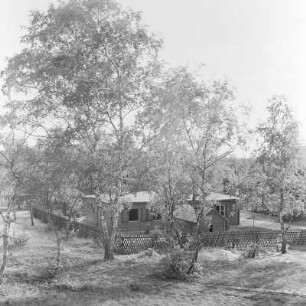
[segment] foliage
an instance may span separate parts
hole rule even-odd
[[[17,199],[24,191],[24,174],[28,166],[24,159],[28,152],[28,139],[31,135],[31,127],[29,131],[27,124],[20,121],[14,108],[11,111],[6,113],[0,117],[0,125],[2,129],[0,136],[0,179],[1,195],[0,193],[2,210],[0,214],[2,218],[2,240],[3,249],[2,262],[0,270],[0,282],[4,282],[4,272],[9,259],[9,255],[10,247],[9,243],[10,231],[10,227],[11,223],[16,221],[16,216],[15,212]]]
[[[27,243],[30,237],[29,238],[26,234],[20,233],[16,233],[18,234],[13,233],[12,240],[13,248],[20,248],[24,247]]]
[[[150,171],[151,183],[150,190],[154,191],[154,196],[148,207],[157,215],[161,215],[166,228],[166,231],[171,232],[173,228],[174,218],[174,211],[185,202],[191,191],[190,186],[191,182],[186,171],[186,166],[184,163],[185,153],[181,145],[173,139],[167,138],[162,138],[151,143],[151,166]]]
[[[140,284],[137,282],[135,281],[131,283],[130,284],[129,286],[132,291],[138,291],[140,288]]]
[[[292,215],[295,212],[300,212],[304,210],[304,203],[306,199],[306,192],[304,171],[298,158],[299,145],[298,142],[298,125],[286,101],[285,97],[281,96],[275,96],[271,99],[268,107],[269,115],[266,121],[258,126],[258,131],[261,137],[261,145],[257,155],[257,160],[262,169],[263,176],[261,182],[265,187],[263,194],[267,201],[267,208],[271,211],[278,212],[282,232],[282,252],[286,253],[286,244],[284,232],[285,230],[284,219],[284,215],[288,214]]]
[[[193,255],[193,252],[185,250],[177,246],[161,260],[165,270],[165,274],[167,277],[176,279],[182,281],[189,281],[193,279],[196,275],[200,275],[202,273],[201,266],[197,264],[194,265],[193,275],[190,275],[189,270]]]
[[[127,190],[127,181],[132,172],[131,168],[137,158],[133,153],[134,144],[138,144],[140,152],[144,142],[143,125],[136,125],[137,115],[151,99],[151,89],[154,79],[158,74],[160,66],[156,58],[162,42],[146,28],[139,13],[131,10],[123,10],[119,4],[112,0],[90,0],[72,1],[50,6],[47,12],[33,12],[27,32],[22,40],[26,46],[20,53],[10,59],[4,73],[4,90],[8,95],[20,92],[29,95],[22,105],[31,118],[36,118],[45,131],[61,144],[76,145],[82,154],[82,159],[86,161],[86,175],[91,178],[92,191],[98,196],[101,191],[110,193],[112,200],[108,211],[99,210],[102,224],[110,212],[113,220],[111,228],[103,227],[105,239],[111,246],[117,225],[117,218],[121,208],[119,199]],[[52,203],[53,191],[59,187],[52,184],[45,191],[47,202]],[[54,182],[61,184],[59,177]],[[106,148],[100,148],[106,143]],[[58,132],[60,125],[62,130]]]
[[[231,86],[225,81],[200,82],[184,67],[171,70],[165,75],[162,85],[159,87],[156,100],[146,111],[147,118],[150,118],[152,122],[152,129],[160,129],[166,140],[172,137],[176,141],[180,144],[183,152],[184,160],[179,160],[177,164],[184,165],[182,173],[188,177],[188,188],[187,192],[192,196],[191,204],[194,209],[196,215],[197,227],[195,233],[198,240],[200,232],[200,224],[205,218],[211,206],[205,199],[207,195],[211,190],[211,183],[213,174],[216,167],[220,162],[232,152],[243,139],[232,103],[234,98]],[[198,250],[196,249],[192,265],[197,259]],[[159,192],[159,196],[163,195],[163,190]],[[176,158],[176,152],[174,149],[173,153]]]
[[[259,244],[255,243],[252,243],[248,245],[244,251],[243,255],[244,255],[245,258],[254,258],[259,255],[259,254],[261,251],[261,246]]]
[[[164,231],[156,229],[154,229],[149,232],[149,233],[151,237],[153,236],[154,238],[158,238],[164,236]]]
[[[60,268],[54,260],[49,260],[46,266],[45,266],[40,270],[40,274],[39,276],[42,281],[45,281],[50,282],[59,274],[60,270]]]
[[[53,279],[52,282],[55,287],[60,290],[75,290],[76,286],[76,284],[71,278],[68,273],[58,275],[58,272]]]

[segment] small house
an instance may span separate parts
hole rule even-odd
[[[118,233],[145,233],[151,230],[159,229],[163,229],[163,224],[161,218],[161,216],[153,214],[147,207],[148,203],[153,199],[153,194],[145,191],[141,191],[141,192],[125,194],[122,198],[123,201],[131,203],[129,208],[124,208],[121,212],[119,216],[118,225]],[[95,226],[99,226],[98,211],[95,202],[95,195],[88,195],[84,197],[84,207],[86,214],[86,223]],[[107,203],[109,200],[109,195],[104,194],[99,196],[101,197],[103,202]]]
[[[238,198],[236,197],[219,193],[212,192],[206,197],[206,201],[212,204],[209,210],[206,215],[210,217],[210,221],[208,225],[203,223],[202,225],[203,231],[220,232],[228,230],[231,226],[235,226],[240,224],[240,213],[239,209],[237,205]],[[193,231],[196,224],[196,215],[193,208],[190,204],[192,200],[191,196],[185,204],[178,208],[175,212],[175,217],[179,220],[184,223],[185,231],[189,232]],[[199,198],[196,198],[195,201],[199,201]]]

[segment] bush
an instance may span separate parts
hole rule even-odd
[[[148,248],[145,252],[145,255],[151,257],[153,255],[154,251],[152,248]]]
[[[63,274],[65,275],[61,275],[55,278],[52,283],[60,290],[75,290],[76,288],[76,283],[72,280],[68,274]]]
[[[249,244],[244,252],[244,254],[243,254],[245,258],[254,258],[259,255],[259,254],[262,250],[262,247],[257,243],[253,243]]]
[[[13,235],[11,239],[12,244],[11,245],[11,249],[14,250],[19,248],[23,248],[27,243],[29,239],[29,237],[25,234],[17,234],[13,233]]]
[[[54,260],[51,260],[46,267],[45,266],[41,273],[40,278],[45,281],[49,281],[53,280],[58,274],[60,269],[59,266],[58,268]]]
[[[140,284],[138,282],[134,281],[135,282],[132,282],[129,286],[132,291],[138,291],[140,288]]]
[[[192,253],[193,252],[182,249],[179,247],[174,247],[172,251],[167,256],[162,259],[162,264],[164,265],[165,269],[165,273],[167,277],[177,279],[183,281],[189,280],[190,279],[190,275],[188,273],[192,259]]]
[[[164,232],[161,230],[155,229],[150,231],[149,232],[150,236],[156,238],[160,238],[158,237],[164,236]]]

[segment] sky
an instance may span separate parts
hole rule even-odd
[[[265,109],[269,98],[276,94],[283,94],[288,98],[288,102],[301,125],[301,139],[306,145],[306,85],[306,39],[306,0],[300,0],[162,0],[118,0],[123,6],[142,11],[144,21],[152,31],[161,36],[165,42],[160,56],[172,66],[187,65],[193,70],[198,72],[204,79],[227,79],[235,88],[236,101],[252,106],[249,123],[252,127],[259,121],[264,120],[266,115]],[[45,10],[49,3],[58,3],[54,0],[0,0],[0,68],[4,68],[5,58],[13,55],[21,50],[20,37],[24,32],[20,27],[28,24],[30,10]]]

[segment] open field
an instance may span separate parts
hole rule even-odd
[[[205,249],[200,254],[199,259],[204,271],[203,275],[192,282],[178,282],[168,278],[164,275],[160,261],[163,256],[155,253],[151,258],[142,253],[133,255],[116,256],[113,263],[103,262],[103,250],[90,240],[76,238],[65,245],[63,252],[63,268],[56,278],[51,279],[46,277],[46,268],[50,261],[56,256],[55,238],[45,225],[36,220],[35,227],[31,227],[28,212],[18,212],[18,224],[14,224],[11,229],[15,236],[22,233],[30,238],[24,247],[14,251],[8,267],[6,283],[0,287],[0,304],[7,305],[147,305],[281,305],[306,305],[306,249],[292,249],[285,255],[270,253],[254,259],[244,259],[240,253],[217,249]],[[139,290],[132,290],[132,283],[139,283]]]

